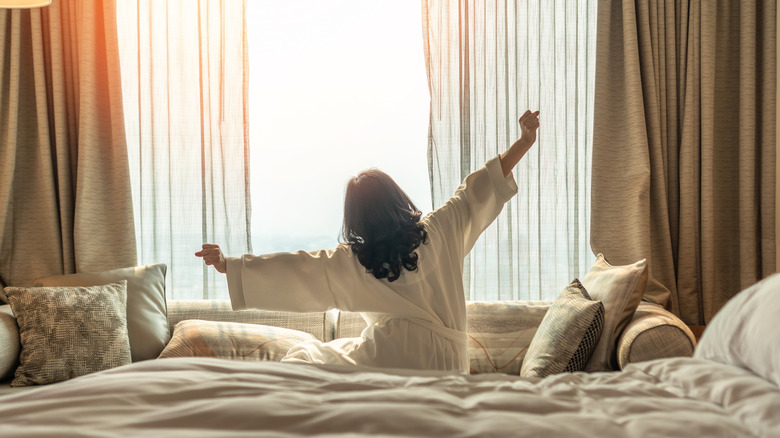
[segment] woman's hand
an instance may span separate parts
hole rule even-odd
[[[202,250],[195,253],[195,256],[203,258],[206,265],[212,265],[219,273],[226,273],[226,262],[223,254],[218,245],[206,243],[202,245]]]
[[[536,141],[537,135],[537,130],[540,126],[539,119],[539,111],[534,112],[527,110],[518,120],[521,131],[521,137],[513,144],[509,148],[506,152],[502,153],[499,157],[504,176],[508,176],[519,161],[526,153]]]
[[[537,130],[539,127],[539,111],[533,112],[527,110],[519,119],[518,123],[519,123],[521,130],[521,136],[520,140],[526,143],[529,147],[535,143],[537,135]]]

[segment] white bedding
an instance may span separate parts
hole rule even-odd
[[[542,380],[495,374],[477,375],[391,371],[362,368],[184,358],[147,361],[0,398],[0,437],[32,436],[168,436],[191,437],[240,436],[362,436],[385,435],[418,436],[671,436],[714,437],[780,436],[780,393],[777,386],[741,368],[705,360],[686,358],[664,359],[632,365],[622,372],[559,374]]]

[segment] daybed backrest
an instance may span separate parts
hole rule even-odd
[[[168,300],[167,305],[168,322],[172,334],[175,324],[183,320],[194,319],[267,325],[292,329],[310,333],[322,341],[330,340],[330,330],[326,330],[327,325],[325,312],[305,313],[281,312],[252,309],[233,311],[229,300]]]
[[[518,375],[526,350],[552,302],[546,301],[518,301],[484,302],[471,301],[466,303],[469,344],[468,343],[471,373],[491,373],[498,372]],[[359,336],[366,325],[359,313],[347,312],[339,312],[335,322],[334,334],[336,338]]]
[[[468,329],[469,333],[506,333],[531,329],[535,332],[552,301],[499,301],[493,302],[471,301],[466,303]],[[349,337],[358,337],[366,326],[365,322],[358,312],[340,312],[336,321],[334,338]]]

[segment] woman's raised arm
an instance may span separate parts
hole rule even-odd
[[[539,127],[539,111],[533,112],[528,110],[519,118],[519,122],[521,129],[521,137],[509,147],[510,148],[499,156],[504,177],[508,175],[520,160],[531,147],[536,140],[536,132]]]

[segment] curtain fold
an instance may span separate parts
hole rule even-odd
[[[586,273],[595,259],[589,248],[590,158],[594,74],[596,1],[535,0],[520,2],[500,2],[473,0],[424,1],[422,5],[424,46],[431,99],[428,158],[433,203],[436,208],[449,198],[467,174],[483,165],[487,159],[504,151],[519,135],[517,120],[526,109],[539,109],[541,124],[537,143],[514,171],[520,192],[506,206],[496,222],[488,228],[464,262],[464,281],[468,298],[474,300],[552,299],[575,277]]]
[[[136,250],[120,79],[115,6],[112,1],[86,0],[77,2],[57,1],[43,9],[0,9],[0,181],[0,276],[7,285],[28,285],[38,276],[109,269],[136,265]]]
[[[601,0],[599,10],[594,127],[591,236],[593,251],[604,253],[613,263],[623,264],[647,257],[651,275],[645,297],[669,307],[690,324],[705,324],[729,298],[743,288],[775,271],[775,183],[776,3],[760,1],[653,0],[645,2]]]
[[[205,266],[194,254],[203,242],[219,243],[227,255],[251,252],[250,224],[248,111],[247,98],[247,50],[245,16],[246,3],[242,0],[140,0],[136,2],[119,2],[118,16],[124,100],[139,256],[143,263],[165,262],[168,266],[168,298],[199,299],[228,298],[224,278]]]

